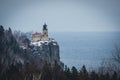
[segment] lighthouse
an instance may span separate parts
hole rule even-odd
[[[49,40],[48,35],[48,31],[46,23],[43,25],[43,26],[42,38],[40,39],[43,41],[48,41]]]

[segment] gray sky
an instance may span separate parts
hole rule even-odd
[[[42,25],[46,22],[48,26],[50,32],[54,32],[59,31],[59,32],[64,31],[73,31],[71,32],[80,31],[120,31],[120,0],[0,0],[0,24],[4,26],[6,28],[10,27],[15,30],[20,30],[25,32],[28,31],[41,31],[42,29]]]

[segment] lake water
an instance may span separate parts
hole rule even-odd
[[[74,66],[78,68],[81,68],[82,65],[86,65],[88,67],[86,68],[95,67],[99,67],[103,59],[109,59],[111,56],[112,52],[114,49],[115,45],[116,45],[120,46],[120,32],[55,32],[53,33],[49,33],[51,38],[52,37],[55,38],[55,39],[58,43],[60,47],[60,58],[63,63],[70,67]]]

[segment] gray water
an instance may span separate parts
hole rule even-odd
[[[83,65],[86,65],[88,68],[93,67],[98,67],[100,66],[103,59],[107,59],[111,58],[112,51],[114,50],[115,46],[116,45],[120,46],[120,32],[53,32],[55,33],[51,32],[53,33],[49,33],[51,38],[52,37],[55,38],[55,39],[58,43],[60,47],[60,58],[63,63],[70,67],[74,66],[78,68],[79,68]]]

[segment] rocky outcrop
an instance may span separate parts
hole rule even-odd
[[[38,46],[30,45],[30,41],[25,34],[23,35],[18,36],[16,39],[15,35],[14,37],[10,28],[8,29],[10,30],[4,30],[4,29],[1,25],[0,30],[0,34],[1,32],[0,37],[0,62],[1,66],[2,64],[8,67],[9,69],[9,65],[11,65],[22,64],[23,66],[27,63],[34,63],[38,68],[42,68],[43,66],[46,62],[50,64],[51,64],[52,67],[55,63],[55,60],[61,67],[62,65],[62,64],[60,60],[59,51],[59,46],[57,42],[56,41],[42,42],[40,46]]]
[[[31,42],[30,44],[29,36],[28,36],[24,34],[24,35],[19,36],[17,40],[19,44],[19,46],[28,52],[28,55],[30,55],[29,60],[29,61],[34,60],[37,65],[41,65],[40,66],[44,64],[46,62],[51,64],[52,67],[55,63],[55,60],[62,68],[64,66],[62,62],[60,61],[59,44],[52,38],[48,40],[50,41],[45,41]],[[32,36],[32,33],[31,34]]]
[[[51,78],[53,75],[53,79],[57,71],[61,72],[63,65],[61,61],[60,60],[59,51],[59,47],[58,43],[54,40],[48,41],[49,42],[43,41],[41,42],[39,46],[34,45],[30,45],[30,40],[26,37],[28,36],[23,35],[17,36],[19,35],[13,36],[12,32],[10,28],[8,30],[4,30],[3,26],[0,26],[0,80],[45,80],[44,77],[46,78],[45,74],[52,74],[51,75]],[[50,73],[55,73],[53,74]],[[47,71],[49,72],[46,72]]]
[[[52,65],[56,64],[55,63],[55,61],[59,64],[61,65],[59,53],[59,46],[57,42],[47,42],[49,43],[44,43],[40,46],[31,46],[31,48],[28,48],[31,50],[32,54],[37,56],[38,57],[43,61],[46,61]]]

